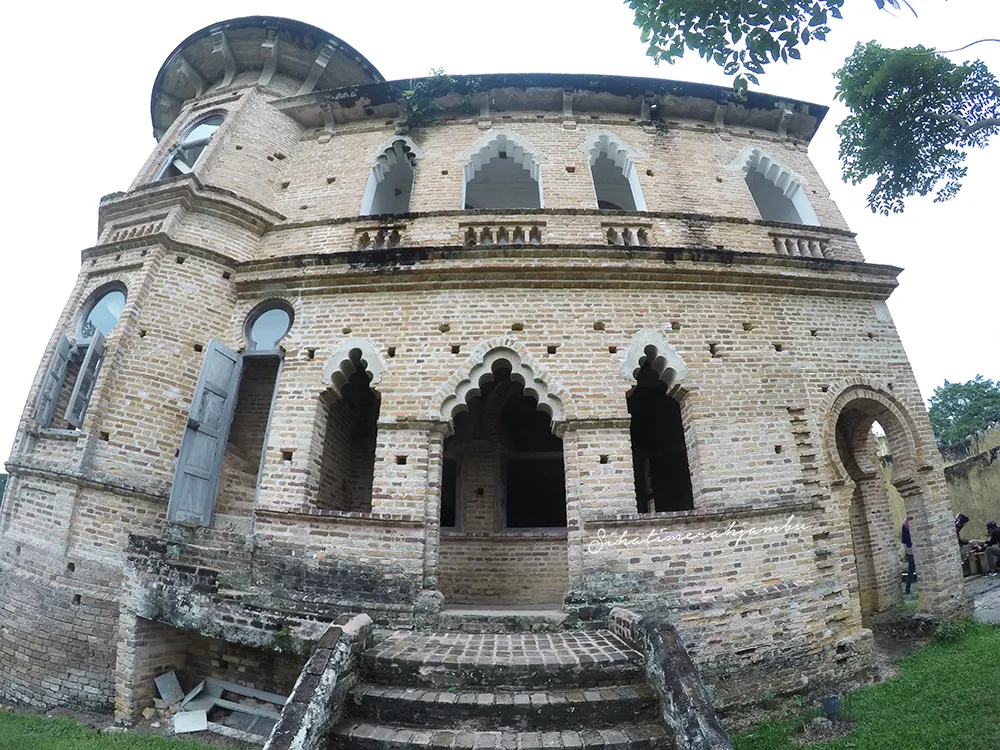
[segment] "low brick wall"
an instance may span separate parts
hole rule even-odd
[[[643,654],[647,678],[660,700],[661,719],[674,733],[674,749],[679,750],[731,750],[732,746],[727,733],[718,718],[712,700],[702,679],[687,653],[676,630],[662,615],[642,615],[617,607],[611,612],[610,627],[613,633]]]
[[[346,694],[357,682],[358,656],[368,647],[374,623],[365,613],[355,616],[343,625],[331,625],[321,639],[317,648],[301,673],[264,750],[326,750],[327,734],[342,718]]]
[[[538,534],[492,534],[458,535],[442,534],[440,543],[439,582],[442,593],[449,604],[505,603],[510,604],[560,604],[569,586],[566,536]]]

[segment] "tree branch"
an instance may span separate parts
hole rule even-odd
[[[971,123],[959,115],[953,113],[945,114],[941,114],[933,112],[927,112],[928,115],[934,118],[944,120],[951,120],[957,122],[963,129],[966,135],[970,135],[975,132],[993,127],[1000,127],[1000,118],[984,118]]]

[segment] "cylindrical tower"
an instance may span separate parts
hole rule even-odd
[[[155,81],[150,112],[158,144],[128,190],[102,199],[98,243],[84,251],[81,273],[27,399],[0,517],[0,697],[39,706],[113,701],[127,718],[151,698],[149,678],[165,669],[228,669],[217,643],[259,654],[282,631],[308,641],[316,622],[363,610],[382,627],[441,626],[443,612],[466,606],[561,610],[579,628],[603,623],[614,605],[668,613],[704,674],[728,705],[793,683],[857,675],[869,666],[869,637],[860,618],[899,600],[885,486],[870,457],[870,425],[878,420],[893,447],[893,476],[928,542],[917,550],[923,609],[950,612],[961,590],[940,463],[920,395],[885,303],[900,269],[867,263],[806,153],[826,108],[753,92],[740,101],[724,88],[672,81],[591,75],[484,75],[387,82],[357,51],[327,32],[294,21],[255,16],[224,22],[192,34],[167,58]],[[269,668],[279,686],[293,680],[300,663],[272,654]]]

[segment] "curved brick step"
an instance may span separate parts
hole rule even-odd
[[[468,687],[472,690],[499,687],[524,688],[584,688],[625,684],[645,680],[638,655],[608,631],[516,634],[422,633],[398,630],[362,656],[363,675],[367,682],[385,685],[430,687],[443,689]]]
[[[594,729],[533,732],[501,731],[478,732],[432,729],[415,729],[350,721],[331,732],[329,750],[389,750],[407,748],[461,748],[465,749],[504,748],[516,748],[520,750],[532,750],[546,748],[574,748],[581,750],[671,750],[674,745],[665,728],[652,723],[622,725],[612,729]]]
[[[384,724],[406,724],[429,728],[491,730],[508,729],[529,730],[534,729],[612,727],[636,721],[642,718],[655,719],[657,700],[651,688],[643,684],[584,689],[561,689],[531,692],[515,692],[507,691],[487,692],[431,690],[362,684],[353,689],[347,698],[347,710],[354,719]]]

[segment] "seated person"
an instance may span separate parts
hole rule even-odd
[[[993,577],[997,577],[997,568],[1000,561],[1000,529],[995,521],[990,520],[986,525],[988,534],[988,538],[985,542],[978,544],[975,550],[977,552],[985,551],[989,571],[988,576]]]

